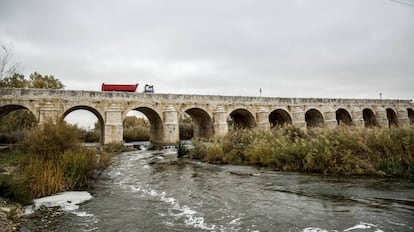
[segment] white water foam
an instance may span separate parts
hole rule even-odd
[[[171,205],[168,212],[163,213],[159,213],[159,215],[164,217],[171,216],[177,219],[182,219],[186,225],[198,229],[212,231],[229,231],[229,228],[223,225],[219,225],[219,226],[206,222],[202,214],[193,209],[186,205],[181,205],[175,198],[167,196],[166,192],[163,192],[148,188],[147,186],[141,186],[136,184],[136,182],[131,183],[131,181],[126,178],[121,178],[115,183],[121,188],[130,191],[144,194],[145,195],[157,198],[162,202]],[[150,154],[139,154],[138,157],[136,153],[128,157],[128,162],[131,166],[135,165],[133,161],[137,160],[141,160],[147,158],[151,158],[154,156]],[[240,231],[239,227],[241,223],[241,218],[233,219],[227,224],[231,227],[230,231]],[[170,226],[174,226],[174,222],[167,221],[163,224]],[[152,167],[147,164],[143,164],[142,169],[148,169]],[[124,173],[119,172],[120,176]],[[117,172],[114,169],[113,172]]]
[[[170,213],[170,215],[176,217],[180,218],[184,218],[184,222],[186,225],[205,230],[215,230],[216,226],[207,224],[203,216],[199,216],[200,213],[192,209],[186,205],[181,205],[176,199],[171,197],[166,197],[166,192],[159,192],[155,190],[143,188],[139,186],[128,186],[131,191],[135,192],[139,192],[155,197],[159,198],[161,201],[166,203],[171,204],[173,211],[179,213]],[[126,187],[124,186],[120,185],[123,187]]]
[[[233,220],[228,224],[233,225],[240,225],[240,222],[241,218],[237,218]]]
[[[82,211],[76,211],[74,212],[73,212],[76,216],[83,217],[92,217],[95,215]]]
[[[305,232],[328,232],[328,230],[314,227],[308,227],[310,228],[306,228],[302,231]]]
[[[100,228],[97,227],[93,227],[95,228],[87,229],[82,229],[83,232],[87,232],[96,231]]]
[[[343,232],[347,232],[355,230],[362,230],[375,229],[375,232],[384,232],[383,230],[379,229],[379,226],[369,223],[361,222],[360,223],[352,227],[343,230]],[[338,230],[329,230],[331,231],[321,228],[313,227],[309,227],[304,229],[303,228],[303,232],[338,232]]]
[[[383,232],[382,230],[378,229],[378,226],[370,223],[360,222],[359,224],[355,225],[355,226],[344,230],[344,232],[346,232],[358,229],[369,229],[374,228],[376,229],[375,232]]]
[[[184,223],[189,226],[196,228],[207,230],[215,230],[216,226],[214,225],[208,225],[205,221],[204,217],[199,215],[200,213],[192,209],[186,205],[182,205],[174,198],[170,197],[166,197],[166,193],[157,191],[152,189],[146,188],[140,186],[132,185],[128,184],[128,179],[124,178],[117,183],[122,188],[127,189],[134,192],[140,192],[147,195],[158,198],[163,202],[170,204],[173,212],[180,212],[178,213],[170,213],[170,215],[176,217],[180,218],[184,218]],[[135,153],[134,156],[127,157],[129,161],[133,161],[148,157],[151,157],[151,155],[141,155],[137,157]],[[154,157],[159,159],[163,159],[163,157]],[[115,173],[121,175],[120,171]],[[148,167],[144,167],[144,169],[150,168],[147,164]]]
[[[94,215],[83,212],[79,212],[75,211],[79,208],[78,204],[82,203],[89,200],[93,198],[89,192],[83,191],[70,191],[66,192],[58,193],[58,194],[37,199],[34,200],[34,205],[25,207],[25,215],[30,214],[42,207],[59,207],[63,211],[70,211],[76,215],[83,217],[93,217]]]
[[[406,226],[406,224],[402,223],[401,223],[390,221],[387,222],[393,225],[402,226]]]

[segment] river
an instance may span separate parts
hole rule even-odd
[[[414,231],[414,182],[394,179],[313,175],[300,173],[280,172],[264,168],[228,165],[213,165],[191,160],[179,160],[175,162],[164,162],[152,164],[155,151],[135,151],[122,154],[114,158],[114,164],[101,175],[89,192],[93,195],[92,199],[81,204],[78,210],[70,211],[39,211],[25,217],[20,231],[301,231],[305,232],[358,231]]]

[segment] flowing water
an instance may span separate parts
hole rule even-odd
[[[22,225],[21,231],[302,231],[306,232],[345,231],[414,231],[414,183],[397,179],[386,179],[313,175],[272,171],[268,169],[243,166],[223,165],[213,165],[190,160],[181,160],[174,162],[154,162],[154,151],[136,151],[122,154],[114,158],[114,163],[96,182],[93,189],[89,191],[94,198],[80,205],[79,209],[72,211],[40,211],[26,217]]]

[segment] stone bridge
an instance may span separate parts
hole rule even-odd
[[[175,144],[179,142],[179,126],[180,118],[185,113],[191,116],[194,127],[194,137],[200,137],[225,136],[229,130],[240,128],[252,128],[256,127],[265,129],[286,124],[291,124],[299,128],[324,127],[335,127],[341,124],[359,127],[380,126],[384,127],[399,126],[407,126],[414,123],[414,105],[412,101],[406,100],[350,99],[304,98],[278,98],[256,97],[164,94],[154,94],[119,92],[76,91],[70,90],[15,89],[0,89],[0,118],[14,110],[26,109],[33,113],[40,125],[47,120],[62,120],[70,113],[76,110],[83,109],[91,112],[97,117],[102,129],[101,138],[103,143],[123,142],[123,121],[130,110],[137,110],[147,116],[151,125],[151,142],[165,144]]]

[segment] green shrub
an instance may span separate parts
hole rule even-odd
[[[5,152],[0,153],[0,167],[5,166],[16,166],[20,164],[23,160],[27,159],[28,155],[24,153],[17,149],[13,149],[13,150]]]
[[[83,131],[81,136],[81,140],[87,143],[96,143],[100,142],[101,138],[101,135],[99,131]]]
[[[188,140],[192,138],[194,133],[193,125],[190,121],[190,123],[183,122],[179,124],[179,131],[180,139],[184,140]]]
[[[5,144],[15,144],[20,142],[25,139],[24,138],[26,131],[25,129],[21,129],[19,130],[8,132],[0,132],[0,143]]]
[[[4,175],[0,174],[0,196],[15,202],[18,202],[22,204],[31,204],[31,197],[25,182],[24,183],[24,179],[19,179],[14,176],[8,175]]]
[[[143,118],[138,118],[134,116],[127,116],[124,121],[123,124],[123,135],[124,141],[128,142],[137,141],[148,141],[150,138],[150,124],[148,120]]]
[[[192,141],[194,148],[189,151],[189,158],[194,159],[204,160],[207,155],[207,152],[208,142],[204,141],[200,139],[193,139]]]
[[[140,126],[141,127],[129,128],[124,129],[123,133],[123,137],[124,141],[128,142],[137,141],[149,141],[150,137],[150,130],[148,127],[144,127]]]
[[[379,171],[381,171],[387,174],[395,175],[399,176],[403,175],[405,171],[408,167],[400,160],[396,159],[389,158],[391,159],[384,159],[380,161],[379,167]]]
[[[226,163],[225,155],[221,146],[217,143],[213,143],[208,146],[206,151],[207,153],[205,158],[205,162],[206,161],[210,163]]]

